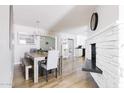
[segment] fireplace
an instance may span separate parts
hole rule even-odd
[[[91,59],[86,59],[86,61],[83,66],[82,70],[85,71],[93,72],[102,74],[102,70],[96,66],[96,43],[93,43],[89,46],[91,46]]]
[[[92,43],[94,44],[91,44],[91,64],[92,68],[96,68],[96,43]]]

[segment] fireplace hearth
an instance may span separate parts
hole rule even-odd
[[[93,72],[102,74],[102,70],[96,66],[96,43],[92,43],[94,44],[91,44],[91,59],[86,59],[86,61],[83,66],[82,70],[85,71]]]

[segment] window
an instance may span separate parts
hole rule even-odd
[[[34,45],[35,43],[34,36],[33,35],[29,35],[22,33],[18,33],[18,38],[19,44],[23,44]]]

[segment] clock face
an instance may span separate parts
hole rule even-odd
[[[92,31],[96,30],[98,23],[98,14],[97,13],[93,13],[91,19],[90,23],[90,27]]]

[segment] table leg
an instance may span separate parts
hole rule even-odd
[[[38,81],[38,60],[36,59],[34,59],[34,83],[37,83]]]
[[[61,58],[59,58],[59,68],[58,66],[59,76],[61,73]]]
[[[59,75],[62,75],[62,57],[60,57],[59,60]]]
[[[61,57],[61,62],[60,60],[61,65],[60,69],[61,67],[61,76],[62,74],[62,55]]]

